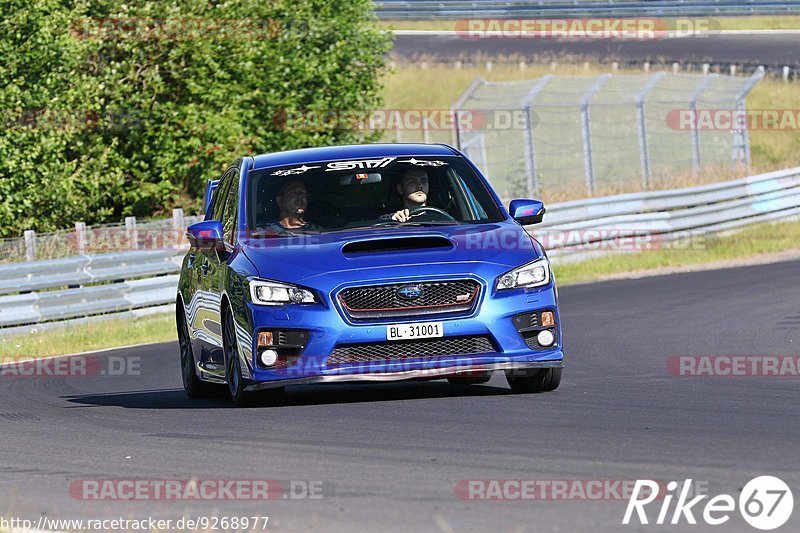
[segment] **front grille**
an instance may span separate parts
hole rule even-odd
[[[346,313],[354,319],[384,318],[457,312],[470,310],[474,306],[479,290],[479,284],[473,280],[458,280],[416,283],[404,283],[345,289],[339,293],[339,299]],[[404,298],[399,291],[405,288],[412,288],[419,291],[419,296],[412,298]]]
[[[374,361],[393,361],[417,358],[492,353],[496,350],[489,336],[469,336],[465,337],[452,337],[393,342],[363,343],[359,344],[337,345],[327,360],[328,365],[335,364],[369,362]]]

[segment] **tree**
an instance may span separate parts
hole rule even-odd
[[[285,119],[312,112],[362,113],[379,106],[379,81],[391,39],[375,25],[370,0],[335,2],[319,0],[231,1],[214,5],[198,0],[132,5],[116,0],[92,0],[61,8],[58,2],[40,2],[35,13],[22,14],[22,1],[0,0],[15,9],[9,24],[21,29],[20,20],[33,20],[18,33],[24,38],[37,28],[50,28],[51,33],[36,40],[41,46],[15,52],[26,56],[1,64],[2,85],[26,68],[26,83],[39,98],[20,103],[21,107],[37,106],[76,117],[64,128],[24,128],[0,134],[0,153],[10,149],[18,159],[0,161],[0,180],[5,184],[0,221],[0,232],[11,235],[29,227],[42,230],[69,225],[79,218],[89,223],[120,219],[126,215],[148,216],[178,205],[196,210],[206,179],[217,177],[236,156],[301,147],[359,141],[369,134],[334,120],[307,128]],[[14,36],[0,37],[0,51],[15,50]],[[33,202],[11,215],[22,194]],[[42,211],[39,199],[46,199],[51,208]],[[43,173],[42,161],[52,170]]]

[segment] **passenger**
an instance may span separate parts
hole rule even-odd
[[[307,207],[308,195],[306,187],[303,183],[297,180],[287,180],[281,187],[276,199],[276,203],[279,209],[278,221],[273,224],[273,228],[279,231],[295,230],[299,229],[306,230],[319,230],[320,228],[314,224],[305,220]]]

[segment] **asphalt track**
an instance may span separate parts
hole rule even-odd
[[[379,385],[297,387],[290,389],[284,406],[236,409],[223,400],[188,401],[180,388],[177,345],[170,343],[114,351],[97,357],[141,358],[141,375],[78,377],[0,377],[0,516],[70,518],[269,515],[269,530],[287,531],[753,531],[737,513],[726,526],[621,526],[626,501],[468,501],[457,498],[455,484],[466,479],[627,480],[642,478],[704,481],[712,494],[737,494],[746,481],[763,474],[778,475],[794,489],[797,508],[800,470],[796,446],[800,443],[800,380],[793,378],[678,378],[667,373],[667,359],[673,355],[797,354],[800,324],[800,261],[565,287],[560,293],[568,359],[564,382],[555,393],[512,396],[500,375],[484,386],[454,387],[443,381]],[[323,499],[309,500],[184,502],[166,501],[118,502],[73,500],[67,488],[74,479],[239,479],[322,480]],[[800,531],[800,510],[791,519],[780,531]]]
[[[796,33],[780,34],[712,34],[708,36],[636,41],[630,40],[529,39],[523,38],[496,38],[469,39],[456,35],[443,35],[399,32],[396,36],[393,54],[395,58],[412,61],[424,56],[442,61],[466,60],[476,57],[514,57],[535,59],[571,57],[610,61],[637,62],[664,62],[760,65],[769,67],[800,66],[800,35]]]

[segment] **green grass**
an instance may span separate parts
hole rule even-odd
[[[708,27],[712,30],[749,30],[772,29],[800,29],[800,16],[789,15],[787,16],[762,16],[740,17],[692,18],[684,18],[680,20],[688,20],[708,21]],[[394,30],[455,30],[457,20],[389,20],[380,22],[384,27]],[[665,18],[664,21],[675,22],[675,18]],[[462,17],[466,19],[471,17]]]
[[[4,361],[61,355],[142,343],[177,340],[174,314],[168,313],[142,317],[137,319],[115,319],[103,320],[90,323],[23,334],[0,338],[0,362]]]
[[[800,131],[760,130],[754,130],[750,132],[751,153],[754,169],[770,170],[780,168],[786,168],[800,165]],[[753,110],[764,109],[795,110],[800,109],[800,86],[797,82],[787,83],[773,79],[765,79],[758,83],[747,98],[747,108]]]
[[[771,224],[760,224],[731,235],[700,237],[691,244],[683,243],[687,249],[666,249],[608,255],[573,264],[556,264],[552,267],[560,285],[599,280],[613,275],[642,273],[649,270],[692,266],[707,263],[721,263],[746,259],[756,259],[760,256],[781,252],[800,251],[800,224],[796,221]]]

